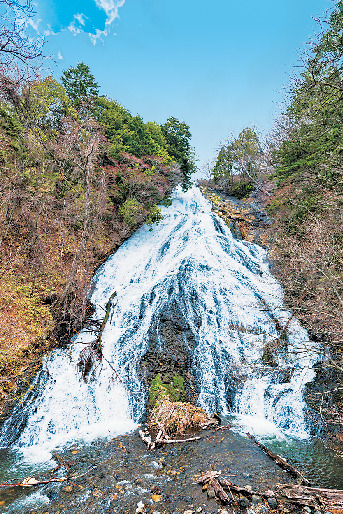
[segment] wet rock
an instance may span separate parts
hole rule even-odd
[[[252,495],[251,502],[254,505],[261,503],[262,503],[262,498],[260,496],[256,495]]]
[[[151,487],[151,493],[159,495],[162,495],[163,493],[162,489],[158,486],[155,486]]]
[[[245,497],[241,497],[241,499],[240,497],[238,501],[240,506],[240,507],[244,508],[248,508],[250,505],[250,504],[249,500]]]
[[[178,304],[173,297],[173,291],[168,291],[169,297],[164,308],[159,310],[153,318],[148,333],[149,343],[149,347],[142,360],[139,366],[139,375],[148,388],[153,380],[160,372],[163,382],[172,383],[174,375],[180,375],[184,380],[185,397],[180,400],[185,401],[196,402],[197,396],[194,380],[190,372],[192,368],[192,350],[196,344],[195,338],[185,317],[183,311],[187,312],[186,306],[183,310],[181,305]]]
[[[276,509],[278,506],[277,500],[274,498],[268,498],[268,504],[272,509]]]
[[[305,511],[303,512],[310,513],[311,513],[311,508],[310,508],[307,506],[305,506],[303,510]]]

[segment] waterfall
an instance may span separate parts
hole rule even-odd
[[[114,291],[118,294],[111,302],[110,315],[102,335],[103,359],[85,381],[79,370],[80,351],[95,338],[95,334],[85,330],[72,341],[69,348],[56,350],[46,359],[42,370],[26,397],[3,426],[0,444],[42,451],[80,439],[84,440],[122,433],[133,429],[143,417],[149,393],[144,382],[144,368],[149,351],[158,362],[167,362],[177,370],[185,358],[192,374],[199,404],[209,412],[235,416],[243,428],[258,434],[283,434],[303,438],[307,436],[303,395],[304,387],[314,376],[312,366],[316,359],[306,332],[284,307],[282,289],[270,272],[266,251],[255,244],[235,240],[225,223],[212,212],[210,203],[204,198],[198,188],[194,187],[186,193],[177,188],[174,193],[172,206],[162,209],[164,220],[152,230],[144,225],[111,256],[95,275],[88,295],[95,308],[94,319],[103,320],[107,304]],[[166,327],[175,329],[180,352],[168,348]]]

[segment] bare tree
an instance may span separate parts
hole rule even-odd
[[[0,0],[0,15],[1,19],[0,30],[0,71],[2,75],[7,73],[18,66],[31,66],[42,54],[42,47],[43,43],[42,39],[37,38],[33,39],[27,34],[27,28],[35,13],[30,0]]]

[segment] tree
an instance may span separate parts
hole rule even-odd
[[[186,191],[191,186],[191,174],[196,170],[194,154],[194,151],[190,143],[191,135],[189,126],[184,122],[180,122],[176,117],[170,117],[165,124],[161,125],[163,135],[166,141],[168,154],[178,163],[181,165],[181,169],[183,176],[183,187]]]
[[[75,108],[80,111],[84,105],[86,108],[88,111],[90,106],[98,98],[99,92],[99,87],[88,66],[84,63],[80,61],[75,68],[70,68],[63,72],[61,80],[67,94]]]
[[[42,40],[34,40],[27,35],[26,29],[28,20],[33,17],[35,13],[30,0],[0,0],[0,14],[1,18],[0,35],[0,73],[5,74],[12,70],[18,63],[28,65],[42,55]]]
[[[248,127],[242,130],[237,138],[229,140],[226,145],[222,146],[220,150],[214,167],[212,171],[212,176],[215,182],[224,179],[228,180],[232,187],[234,177],[249,181],[256,185],[258,181],[258,174],[260,170],[261,160],[263,154],[257,133],[254,129]]]
[[[228,146],[222,146],[219,151],[215,164],[212,170],[212,176],[214,181],[217,182],[222,179],[227,179],[231,184],[232,178],[232,168],[233,164],[231,154],[229,150]]]
[[[342,34],[343,26],[343,2],[339,1],[327,21],[327,29],[312,48],[311,54],[304,64],[304,70],[295,82],[292,89],[289,104],[285,114],[288,119],[289,130],[277,152],[278,167],[276,172],[279,180],[294,178],[305,171],[311,173],[322,182],[333,187],[342,180],[339,168],[343,162],[343,147],[342,143],[343,133],[343,42]]]
[[[117,159],[124,153],[129,153],[138,157],[149,156],[154,156],[161,157],[165,163],[172,160],[167,151],[167,145],[160,126],[157,123],[151,122],[144,123],[140,116],[132,116],[131,113],[117,102],[104,97],[99,97],[96,102],[95,116],[99,123],[104,127],[106,136],[110,142],[109,153],[112,158]]]

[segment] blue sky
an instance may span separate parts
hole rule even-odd
[[[254,125],[264,133],[271,128],[278,113],[295,66],[300,64],[299,56],[304,49],[304,45],[319,29],[313,17],[321,17],[332,4],[330,0],[215,0],[211,2],[201,0],[36,0],[37,16],[33,24],[46,38],[45,52],[54,58],[54,62],[47,61],[53,75],[59,79],[63,70],[81,61],[87,63],[101,88],[101,92],[118,101],[134,114],[140,114],[145,121],[163,122],[171,115],[190,125],[193,143],[200,158],[199,166],[212,159],[220,143],[232,133],[236,134],[245,127]]]

